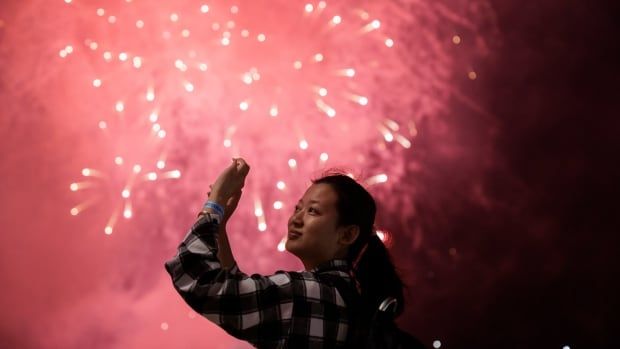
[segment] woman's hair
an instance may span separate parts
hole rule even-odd
[[[337,197],[338,226],[357,225],[360,230],[358,237],[349,247],[347,257],[353,268],[353,273],[360,285],[362,298],[365,304],[369,307],[368,311],[375,310],[386,297],[395,297],[399,303],[396,309],[396,316],[402,314],[404,308],[403,283],[397,272],[390,255],[384,244],[376,234],[374,223],[376,212],[376,206],[375,201],[369,192],[355,180],[347,175],[331,170],[319,178],[312,180],[312,184],[329,184],[336,193]]]

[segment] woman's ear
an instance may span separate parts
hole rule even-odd
[[[345,227],[342,231],[340,235],[339,242],[344,245],[350,245],[356,240],[359,235],[360,231],[359,226],[355,225],[352,225]]]

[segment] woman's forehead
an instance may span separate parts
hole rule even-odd
[[[301,201],[309,203],[317,201],[320,204],[327,205],[335,203],[337,199],[337,195],[330,185],[325,183],[320,183],[311,185],[306,191],[301,199]]]

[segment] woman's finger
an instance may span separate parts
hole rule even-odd
[[[237,168],[239,172],[242,176],[246,176],[248,173],[250,169],[250,168],[246,161],[242,158],[238,158],[237,161],[238,165]]]

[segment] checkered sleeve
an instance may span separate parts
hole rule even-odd
[[[292,318],[293,304],[291,277],[287,272],[279,271],[273,275],[267,276],[256,274],[249,276],[239,270],[236,264],[231,269],[224,269],[217,258],[218,219],[216,215],[207,213],[194,224],[179,246],[176,255],[165,263],[165,267],[172,279],[174,287],[190,307],[237,338],[265,347],[273,346],[288,334]]]

